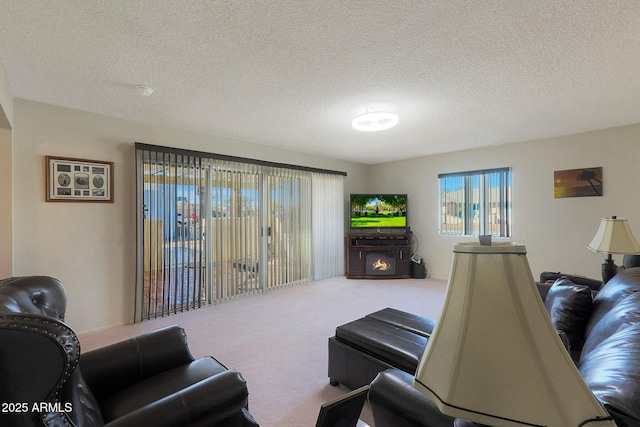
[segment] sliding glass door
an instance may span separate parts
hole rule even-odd
[[[201,157],[149,149],[137,149],[138,177],[138,249],[136,307],[136,320],[144,320],[184,311],[239,296],[311,280],[311,174],[304,171]]]
[[[163,314],[176,313],[201,306],[206,295],[206,286],[205,267],[207,263],[207,251],[204,239],[205,231],[200,217],[202,213],[200,187],[207,179],[207,171],[198,158],[155,152],[146,152],[140,167],[138,181],[139,185],[138,198],[142,203],[137,207],[142,209],[142,213],[138,215],[138,288],[136,306],[137,318],[148,318]]]
[[[310,195],[311,187],[310,175],[305,172],[290,170],[280,170],[270,169],[264,174],[265,184],[265,194],[266,247],[264,252],[267,258],[265,264],[267,266],[264,281],[269,289],[311,280],[311,202]]]

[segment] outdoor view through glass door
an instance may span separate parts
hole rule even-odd
[[[311,280],[311,200],[310,196],[311,182],[309,174],[290,170],[272,170],[265,175],[266,190],[265,194],[266,200],[265,206],[267,227],[266,268],[264,281],[269,289]]]
[[[238,296],[311,280],[310,174],[306,172],[178,154],[169,151],[137,150],[138,168],[139,231],[138,236],[138,274],[136,298],[136,320],[144,320],[184,311]]]

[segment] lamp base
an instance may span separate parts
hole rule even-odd
[[[614,262],[610,255],[602,265],[601,271],[603,283],[606,283],[617,274],[618,270],[618,266]]]

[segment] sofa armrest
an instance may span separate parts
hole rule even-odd
[[[84,379],[99,401],[106,397],[145,379],[173,368],[189,363],[194,360],[188,348],[185,331],[182,327],[174,325],[154,331],[123,341],[81,354],[80,365]]]
[[[145,406],[124,416],[105,424],[105,427],[132,427],[149,426],[160,427],[191,426],[213,426],[217,423],[237,413],[241,413],[247,404],[248,398],[248,392],[246,384],[240,373],[234,370],[228,370],[203,380],[151,404]]]
[[[455,418],[442,414],[434,403],[425,395],[413,387],[414,376],[398,369],[389,369],[379,373],[371,384],[368,397],[371,407],[376,427],[453,427]]]
[[[549,292],[551,285],[544,283],[540,282],[536,282],[536,285],[541,297],[544,302],[546,298],[546,297]]]
[[[559,272],[553,272],[545,271],[540,274],[540,282],[554,281],[562,277],[566,277],[574,283],[582,285],[586,285],[590,287],[592,291],[596,292],[599,291],[603,284],[602,280],[589,278],[587,277]]]

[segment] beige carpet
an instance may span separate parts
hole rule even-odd
[[[429,279],[373,280],[347,280],[343,276],[309,284],[296,286],[247,297],[189,312],[139,324],[120,326],[80,337],[82,350],[86,351],[170,324],[180,324],[186,329],[191,350],[195,357],[211,355],[229,367],[239,370],[247,381],[250,394],[248,408],[262,427],[314,427],[321,403],[348,392],[343,386],[333,387],[328,384],[327,369],[327,339],[333,335],[336,326],[385,307],[390,307],[437,319],[440,313],[446,285],[444,281]],[[360,418],[373,426],[369,409],[366,405]]]

